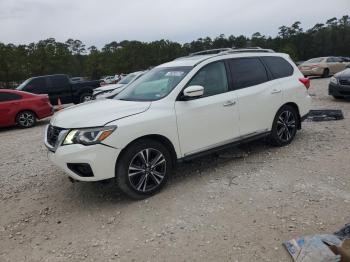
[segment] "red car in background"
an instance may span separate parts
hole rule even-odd
[[[54,111],[52,106],[50,103],[48,95],[37,95],[21,91],[5,89],[0,89],[0,127],[3,127],[17,125],[22,128],[28,128],[34,126],[37,120],[38,119],[42,119],[53,115]]]

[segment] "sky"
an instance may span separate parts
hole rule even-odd
[[[350,0],[194,0],[0,0],[0,43],[27,44],[52,37],[63,42],[70,38],[82,40],[87,46],[95,45],[100,48],[105,44],[114,41],[130,40],[149,41],[164,39],[184,43],[206,36],[215,37],[221,34],[250,36],[257,31],[268,36],[275,36],[278,32],[278,27],[285,25],[289,26],[296,21],[301,21],[303,29],[307,29],[320,22],[325,23],[327,19],[334,17],[339,18],[344,15],[350,15]]]

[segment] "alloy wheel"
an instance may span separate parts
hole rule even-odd
[[[35,122],[35,115],[34,117],[33,113],[29,112],[22,112],[24,113],[20,113],[20,115],[18,117],[18,122],[21,126],[26,127],[31,127]]]
[[[92,100],[92,96],[90,95],[85,95],[85,97],[84,95],[82,100],[83,102],[87,102]]]
[[[295,117],[293,113],[289,111],[283,111],[280,115],[277,122],[277,134],[280,140],[286,142],[292,139],[296,131],[296,121]]]
[[[163,154],[159,151],[155,149],[151,148],[146,148],[137,153],[132,159],[129,166],[128,171],[129,182],[134,189],[140,192],[144,193],[152,190],[156,188],[160,185],[164,178],[166,174],[166,169],[167,165],[166,160]]]

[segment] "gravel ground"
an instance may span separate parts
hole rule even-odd
[[[48,121],[41,121],[35,128],[24,130],[13,128],[0,130],[0,261],[292,261],[282,245],[283,241],[300,235],[334,232],[350,220],[350,178],[349,174],[350,160],[350,101],[337,101],[327,95],[327,86],[329,79],[313,79],[310,91],[313,95],[313,108],[338,108],[343,110],[345,117],[344,121],[318,122],[306,122],[294,141],[290,146],[282,148],[271,147],[262,142],[256,142],[187,163],[179,166],[175,174],[161,193],[147,200],[132,201],[123,196],[112,183],[70,183],[65,174],[52,165],[47,159],[47,153],[42,141],[44,128]]]

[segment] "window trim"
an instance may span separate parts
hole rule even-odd
[[[178,95],[175,101],[190,101],[194,100],[201,99],[218,95],[226,93],[233,91],[231,88],[230,78],[228,65],[226,61],[229,59],[222,59],[220,60],[216,60],[202,66],[187,82],[181,90]],[[226,92],[216,94],[208,96],[204,96],[191,98],[184,98],[183,93],[184,89],[186,89],[189,85],[189,84],[197,75],[203,68],[207,66],[216,63],[218,63],[221,62],[224,64],[225,69],[228,88]]]

